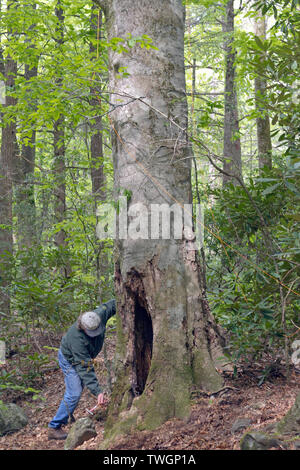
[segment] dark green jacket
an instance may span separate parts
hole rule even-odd
[[[116,304],[114,299],[102,304],[99,308],[94,310],[100,317],[103,328],[100,334],[93,338],[86,335],[82,330],[78,329],[77,321],[72,325],[62,339],[60,347],[62,353],[66,360],[72,365],[73,365],[84,385],[90,390],[93,395],[97,396],[102,391],[95,373],[92,360],[98,355],[102,348],[105,334],[107,320],[116,313]]]

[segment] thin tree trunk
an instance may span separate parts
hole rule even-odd
[[[98,79],[99,84],[91,88],[91,104],[97,109],[95,121],[92,127],[91,146],[90,152],[91,162],[92,193],[94,198],[94,206],[97,226],[99,221],[98,214],[98,205],[106,200],[104,164],[103,139],[102,129],[101,90],[100,84],[101,74],[94,74],[94,78]],[[101,304],[105,299],[105,292],[106,284],[101,279],[101,277],[108,278],[109,274],[109,263],[108,254],[102,241],[97,240],[95,247],[96,270],[98,289],[98,303]],[[100,8],[93,6],[91,16],[91,27],[95,33],[97,43],[96,47],[91,41],[90,46],[90,53],[97,58],[99,57],[100,45],[99,43],[102,38],[103,20],[103,14]],[[112,387],[112,365],[107,356],[107,352],[106,341],[104,341],[103,350],[104,363],[107,373],[107,383],[108,389],[111,393]]]
[[[56,183],[54,191],[55,201],[54,207],[55,221],[57,223],[61,223],[65,220],[66,204],[66,196],[65,173],[66,170],[65,165],[65,156],[64,117],[60,117],[54,124],[53,140],[54,146],[54,165],[53,167],[55,175]],[[55,236],[55,241],[58,247],[65,248],[65,241],[66,235],[64,229],[60,229]]]
[[[225,17],[222,24],[225,37],[224,47],[225,51],[225,95],[224,99],[225,103],[224,118],[223,159],[224,157],[223,170],[231,175],[235,175],[242,178],[242,170],[241,147],[239,129],[238,106],[237,100],[235,64],[235,52],[233,48],[234,28],[234,0],[229,0],[225,6],[226,10]],[[236,179],[223,174],[223,184],[230,182],[237,184]]]
[[[36,245],[37,237],[36,216],[35,195],[35,191],[33,181],[35,162],[35,155],[36,131],[33,130],[28,144],[23,144],[21,150],[21,154],[18,160],[18,172],[16,184],[16,212],[18,220],[16,229],[18,245],[20,249],[26,249]],[[37,61],[33,56],[30,64],[25,64],[24,69],[24,78],[28,84],[37,77],[38,71]],[[34,45],[27,38],[28,47],[34,52]],[[33,2],[30,6],[31,10],[36,10],[37,3]],[[29,93],[27,98],[29,103],[32,101]],[[36,27],[32,25],[30,29],[32,30]],[[32,108],[35,109],[34,103]]]
[[[266,97],[267,81],[263,78],[256,75],[255,82],[255,97],[256,109],[259,114],[256,120],[257,128],[257,137],[258,155],[259,169],[261,170],[265,167],[272,168],[272,146],[270,132],[270,123],[269,116],[264,104]],[[266,18],[260,13],[256,20],[255,27],[255,35],[264,40],[266,39]]]
[[[98,218],[97,214],[98,204],[106,200],[105,184],[104,163],[102,124],[101,109],[96,114],[95,122],[92,127],[91,145],[90,149],[91,167],[92,192],[94,199],[94,206],[96,218],[96,226],[98,223]],[[101,279],[101,275],[105,277],[108,265],[107,255],[103,251],[104,246],[102,242],[98,241],[95,246],[97,252],[95,253],[96,257],[96,270],[99,294],[98,299],[99,303],[103,302],[103,292]],[[95,6],[92,8],[91,21],[91,26],[95,34],[97,41],[101,40],[102,22],[102,11]],[[91,87],[91,104],[97,109],[101,103],[101,90],[99,85],[97,86]],[[90,53],[94,55],[97,58],[100,49],[99,41],[96,46],[91,42],[90,45]],[[94,77],[100,81],[100,74],[95,74]]]
[[[18,244],[20,249],[26,249],[36,245],[37,237],[36,216],[35,195],[33,180],[35,161],[35,153],[36,131],[33,129],[29,144],[23,145],[21,150],[21,154],[18,163],[18,173],[16,185],[16,211],[18,219],[17,229],[18,235],[17,233]],[[37,67],[30,68],[26,63],[25,68],[25,79],[29,81],[37,76]]]
[[[0,283],[1,287],[0,298],[0,311],[6,314],[10,314],[10,294],[9,290],[11,273],[11,267],[13,251],[13,222],[12,218],[13,190],[13,177],[16,165],[16,152],[17,148],[16,125],[16,121],[12,120],[2,127],[0,165]],[[4,59],[1,48],[1,68],[4,73],[5,89],[5,95],[4,114],[12,106],[16,105],[16,99],[9,95],[14,88],[17,71],[17,64],[9,55]],[[8,3],[7,8],[11,5]]]
[[[219,341],[206,299],[203,274],[196,250],[187,250],[191,243],[184,239],[136,239],[129,237],[116,239],[116,255],[117,330],[118,340],[116,356],[117,376],[106,427],[106,436],[112,437],[136,427],[152,429],[170,418],[187,416],[190,411],[190,394],[193,387],[209,390],[217,390],[223,382],[216,371],[213,358],[220,355]],[[191,174],[190,146],[186,137],[187,121],[187,104],[185,96],[184,51],[184,12],[181,0],[112,0],[98,2],[103,8],[106,16],[109,38],[148,35],[159,50],[144,49],[136,46],[127,54],[110,51],[110,71],[112,139],[116,192],[125,191],[130,194],[129,211],[137,203],[143,204],[147,211],[151,209],[151,204],[167,204],[171,206],[177,201],[179,206],[192,203]],[[128,77],[119,78],[120,70],[127,66]],[[143,97],[143,102],[132,97]]]
[[[105,200],[104,185],[105,181],[103,159],[104,159],[103,150],[102,123],[101,111],[95,118],[95,122],[92,127],[91,146],[91,168],[92,190],[96,202]],[[91,25],[98,39],[101,40],[102,16],[102,11],[95,8],[93,8],[91,18]],[[97,108],[101,102],[100,95],[101,91],[100,86],[91,87],[91,104]],[[92,42],[90,45],[90,53],[97,55],[99,50]],[[99,73],[94,76],[99,79]]]
[[[65,119],[62,114],[54,123],[53,139],[54,151],[54,168],[53,166],[56,182],[54,192],[54,214],[56,223],[63,223],[66,217],[66,183],[65,146]],[[67,257],[67,253],[66,232],[62,227],[55,235],[55,242],[60,251],[64,261],[63,271],[66,278],[70,275],[71,269]],[[58,49],[64,44],[64,13],[61,0],[58,0],[56,5],[55,12],[57,18],[56,37],[56,44]],[[60,76],[60,71],[58,74],[56,81],[57,87],[61,87],[63,82],[63,77]]]

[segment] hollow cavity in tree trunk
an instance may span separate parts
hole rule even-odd
[[[110,114],[114,168],[114,184],[116,203],[119,195],[128,194],[126,220],[132,229],[133,208],[141,205],[146,211],[148,237],[128,236],[120,219],[116,220],[117,235],[115,243],[115,283],[117,303],[117,340],[115,360],[116,375],[105,428],[105,437],[111,441],[118,435],[137,430],[154,429],[171,418],[187,418],[191,408],[191,392],[193,388],[217,391],[224,381],[217,371],[215,361],[222,353],[206,299],[204,269],[196,248],[181,229],[180,237],[175,230],[173,207],[180,210],[187,205],[192,205],[191,169],[191,148],[186,134],[188,113],[185,92],[184,43],[184,9],[181,0],[164,0],[162,9],[162,0],[96,0],[104,9],[109,40],[116,37],[121,38],[146,35],[151,38],[156,48],[141,48],[137,43],[128,54],[110,49],[109,58],[111,101],[112,110]],[[169,237],[151,236],[152,206],[169,209]],[[121,73],[126,68],[126,76]]]
[[[153,332],[151,316],[143,306],[139,303],[138,299],[135,300],[134,321],[134,329],[135,339],[134,343],[135,349],[136,381],[136,388],[134,392],[135,395],[140,395],[144,390],[151,364],[153,341]]]

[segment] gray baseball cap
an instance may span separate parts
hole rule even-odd
[[[89,311],[82,314],[81,319],[81,325],[84,330],[84,331],[88,336],[93,337],[97,336],[101,333],[102,329],[100,317],[99,316],[96,312],[92,311]]]

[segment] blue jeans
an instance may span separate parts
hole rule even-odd
[[[58,355],[58,359],[60,367],[64,375],[65,385],[65,393],[58,410],[55,416],[49,424],[49,428],[60,428],[64,424],[68,424],[68,419],[73,417],[73,413],[80,399],[83,389],[82,382],[74,367],[67,361],[59,349]]]

